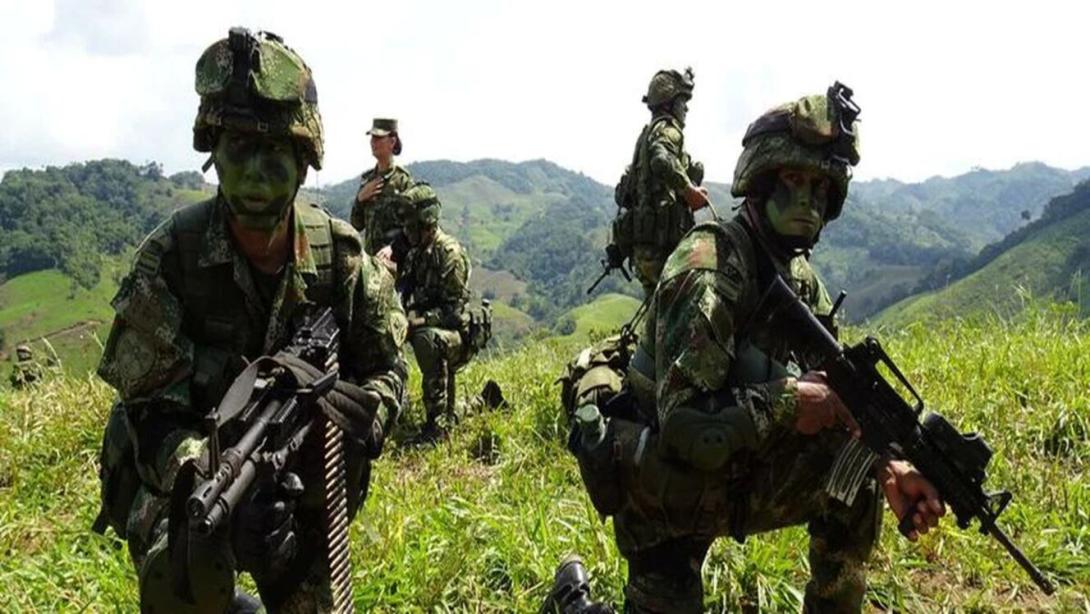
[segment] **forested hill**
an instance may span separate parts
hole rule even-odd
[[[432,182],[444,203],[442,224],[468,247],[474,266],[473,286],[478,295],[497,300],[501,334],[513,339],[536,327],[569,328],[567,312],[590,300],[584,292],[602,270],[599,263],[614,212],[611,187],[542,159],[518,163],[490,159],[464,163],[439,160],[408,165],[415,177]],[[1077,180],[1090,174],[1087,169],[1069,172],[1030,162],[1004,171],[974,171],[954,178],[935,178],[915,185],[889,180],[854,183],[843,217],[827,229],[813,259],[832,291],[849,290],[846,314],[853,319],[865,318],[903,297],[942,286],[982,266],[981,261],[1000,248],[990,247],[978,258],[978,247],[1040,217],[1047,200],[1071,191]],[[18,304],[29,288],[55,289],[60,279],[70,296],[109,296],[110,289],[97,283],[107,261],[113,276],[125,270],[124,254],[174,208],[210,196],[214,189],[195,171],[166,177],[156,163],[137,165],[118,160],[100,160],[60,167],[6,172],[0,184],[0,282],[29,273],[54,271],[48,281],[26,278],[21,285],[0,285],[0,332],[9,342],[68,326],[59,315]],[[322,200],[336,214],[346,216],[358,185],[357,177],[314,192],[305,190],[301,198]],[[638,285],[613,274],[599,288],[597,295],[614,293],[638,295]],[[730,216],[729,186],[710,184],[720,216]],[[102,318],[95,313],[79,316],[79,322]]]
[[[1085,315],[1090,312],[1090,280],[1086,279],[1090,271],[1090,180],[1079,185],[1072,193],[1057,197],[1050,201],[1039,219],[1015,231],[1002,240],[986,247],[972,260],[960,267],[936,272],[936,276],[946,275],[946,283],[934,291],[915,296],[892,306],[880,314],[879,321],[890,324],[902,324],[913,321],[990,313],[1009,315],[1018,310],[1028,301],[1036,298],[1070,300]]]
[[[103,255],[115,255],[135,245],[171,211],[184,204],[205,198],[212,190],[197,172],[186,172],[166,177],[157,163],[138,166],[126,161],[108,159],[41,170],[16,170],[5,173],[0,184],[0,281],[23,273],[58,268],[85,289],[94,286],[99,277]]]
[[[477,275],[477,290],[491,298],[496,296],[539,321],[551,321],[563,312],[588,300],[584,291],[602,270],[599,263],[615,210],[612,188],[543,159],[517,163],[487,159],[470,162],[430,161],[406,165],[415,179],[429,182],[435,188],[443,204],[441,225],[467,246],[477,268],[485,275]],[[359,185],[358,177],[325,188],[318,196],[332,212],[346,218]],[[625,284],[617,274],[600,285],[601,292],[638,293],[636,284]],[[507,274],[493,275],[497,270]]]

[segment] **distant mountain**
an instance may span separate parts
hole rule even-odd
[[[503,296],[506,302],[540,320],[549,320],[561,312],[586,301],[585,290],[601,270],[599,263],[615,210],[612,188],[542,159],[517,163],[487,159],[470,162],[432,161],[409,164],[407,168],[417,180],[427,181],[435,188],[443,204],[441,224],[467,247],[476,268],[488,272],[487,280],[477,289],[491,296]],[[318,196],[334,214],[347,218],[359,184],[355,178],[326,187]],[[622,280],[610,279],[602,284],[600,292],[618,291],[636,293],[634,284],[626,288]],[[514,290],[509,281],[512,275],[524,285]],[[495,276],[494,272],[506,272],[509,277]]]
[[[962,272],[983,246],[996,241],[1039,216],[1051,198],[1070,192],[1078,182],[1090,176],[1090,167],[1068,172],[1035,162],[1019,164],[1002,171],[977,170],[951,178],[933,178],[913,185],[893,180],[878,180],[853,183],[843,217],[828,227],[812,259],[834,293],[845,288],[850,294],[844,310],[849,319],[858,320],[872,315],[886,306],[909,295],[934,288]]]
[[[1072,189],[1077,179],[1090,176],[1090,169],[1068,172],[1029,162],[1005,171],[974,171],[954,178],[936,178],[917,184],[886,180],[855,183],[842,218],[827,229],[813,259],[834,293],[844,287],[851,295],[845,310],[852,319],[865,318],[905,296],[946,286],[978,270],[1008,246],[1007,241],[979,250],[1010,232],[1037,228],[1047,200]],[[599,263],[615,210],[611,187],[542,159],[518,163],[487,159],[466,163],[439,160],[408,165],[416,177],[434,184],[444,204],[442,224],[466,245],[474,262],[474,292],[503,304],[504,336],[512,340],[528,331],[553,326],[567,311],[589,301],[585,291],[602,270]],[[0,182],[0,282],[28,273],[57,269],[62,275],[49,278],[67,280],[70,296],[82,289],[100,288],[105,256],[125,254],[174,208],[211,196],[215,191],[195,171],[165,177],[157,164],[134,165],[120,160],[102,160],[40,170],[8,171]],[[354,177],[316,192],[304,190],[300,198],[323,200],[334,213],[346,217],[359,183]],[[69,325],[45,312],[34,316],[33,332],[18,317],[5,318],[6,342]],[[639,286],[614,273],[597,289],[596,296],[612,293],[639,295]],[[720,217],[730,218],[734,204],[727,184],[707,185]],[[21,293],[12,285],[0,300],[9,315],[18,312]],[[119,275],[126,265],[121,260],[108,275]]]
[[[1024,163],[1002,171],[976,170],[953,178],[933,178],[917,184],[881,179],[854,183],[843,216],[827,229],[812,259],[834,292],[847,288],[851,296],[845,312],[850,319],[863,319],[905,296],[927,289],[965,267],[981,248],[1038,216],[1048,199],[1071,190],[1080,178],[1090,177],[1090,167],[1071,172],[1036,163]],[[615,211],[610,187],[541,159],[522,163],[481,160],[467,163],[438,161],[409,164],[413,175],[434,185],[444,202],[444,226],[467,244],[476,261],[496,270],[507,270],[529,284],[527,293],[511,302],[538,318],[548,318],[585,300],[580,292],[599,272],[600,247],[608,240],[608,225]],[[359,183],[353,179],[326,188],[320,195],[333,212],[346,216]],[[720,217],[730,217],[737,201],[730,196],[728,184],[708,183],[709,193]],[[606,281],[603,291],[637,293],[636,285],[613,279]]]
[[[1084,315],[1090,313],[1090,253],[1090,180],[1077,186],[1072,193],[1052,199],[1038,220],[1014,232],[1002,240],[985,248],[967,267],[962,277],[953,279],[946,287],[909,298],[886,309],[876,318],[881,323],[897,325],[913,321],[969,315],[987,311],[1006,315],[1017,311],[1028,297],[1073,300]]]

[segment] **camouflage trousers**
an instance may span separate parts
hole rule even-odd
[[[638,245],[633,247],[633,252],[631,258],[634,273],[642,285],[645,298],[653,294],[670,251],[655,246],[645,245]]]
[[[192,546],[187,567],[197,604],[192,604],[174,596],[174,580],[168,540],[169,532],[170,501],[143,484],[137,492],[128,516],[127,533],[129,552],[138,576],[142,611],[185,612],[209,612],[208,601],[202,602],[202,596],[221,603],[224,590],[233,592],[236,566],[231,547],[228,528],[219,532],[199,547]],[[269,611],[289,613],[332,612],[333,602],[325,545],[325,527],[320,444],[317,440],[320,429],[312,429],[313,437],[308,437],[297,463],[288,468],[300,476],[305,487],[294,514],[298,547],[295,566],[284,577],[268,578],[252,574],[262,600]],[[204,449],[203,440],[193,433],[179,432],[163,442],[162,451],[155,460],[158,470],[158,482],[165,488],[171,488],[182,465],[201,456]],[[352,520],[366,496],[371,466],[361,446],[353,442],[346,442],[348,501],[348,518]],[[215,587],[200,585],[207,578],[215,578]]]
[[[626,612],[700,612],[703,608],[702,564],[715,538],[729,535],[741,541],[747,536],[805,523],[810,536],[809,557],[811,576],[805,590],[804,607],[805,612],[860,612],[865,590],[865,567],[879,535],[882,507],[876,480],[868,479],[850,507],[829,497],[824,490],[825,476],[847,438],[844,434],[828,432],[810,437],[787,431],[774,435],[761,454],[735,465],[732,481],[708,487],[708,477],[672,476],[679,468],[642,471],[669,476],[642,475],[636,478],[637,485],[624,508],[615,516],[615,534],[619,549],[628,562],[628,577],[625,590]]]
[[[429,425],[448,427],[455,419],[455,377],[457,369],[462,365],[463,350],[461,336],[458,331],[434,327],[421,327],[411,332],[410,341],[420,369],[422,378],[422,396]]]

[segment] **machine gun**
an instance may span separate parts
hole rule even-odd
[[[264,357],[254,362],[237,377],[217,408],[204,419],[208,438],[208,479],[197,479],[184,502],[189,534],[198,539],[210,537],[223,527],[257,484],[277,484],[313,429],[322,429],[327,552],[336,612],[351,611],[351,596],[343,434],[332,421],[322,420],[318,401],[333,389],[339,377],[338,362],[339,330],[331,309],[327,307],[312,311],[302,321],[289,344],[274,357]],[[285,363],[290,359],[301,359],[324,374],[301,388]],[[227,440],[233,444],[221,450],[221,444]]]
[[[604,271],[601,274],[588,289],[586,293],[591,294],[597,287],[613,270],[618,269],[620,270],[626,281],[631,281],[631,276],[624,264],[624,256],[616,244],[611,243],[605,247],[606,254],[606,258],[600,261]]]
[[[333,388],[338,378],[337,357],[339,331],[330,309],[326,308],[304,322],[297,330],[291,342],[282,352],[302,358],[325,374],[306,388],[295,387],[289,372],[273,358],[263,358],[256,361],[236,379],[216,410],[204,419],[210,436],[208,442],[209,478],[198,485],[185,503],[192,529],[202,536],[211,535],[228,519],[259,476],[273,479],[282,472],[287,462],[298,450],[310,430],[316,412],[317,400]],[[235,444],[221,451],[221,439],[238,432]]]
[[[876,454],[907,460],[934,485],[940,496],[954,512],[959,529],[967,529],[975,518],[982,533],[994,537],[1047,595],[1055,592],[1052,584],[995,523],[1013,496],[1007,491],[988,493],[982,488],[993,451],[978,433],[961,433],[939,413],[924,411],[924,402],[876,339],[869,337],[856,345],[842,346],[782,279],[777,275],[762,301],[770,307],[770,316],[796,329],[808,349],[819,357],[817,369],[826,372],[829,386],[835,391],[861,428],[862,442]],[[899,521],[898,530],[906,535],[914,529],[910,511]],[[904,397],[883,374],[883,370],[891,374],[908,395]]]

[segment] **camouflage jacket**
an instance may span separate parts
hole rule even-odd
[[[384,175],[385,181],[382,190],[371,200],[364,202],[354,201],[350,216],[351,225],[362,233],[364,251],[372,256],[384,247],[392,243],[401,230],[403,220],[397,196],[413,185],[413,179],[407,170],[395,164]],[[378,173],[377,166],[363,173],[361,179],[361,186],[375,177]]]
[[[393,290],[392,280],[384,268],[362,252],[357,233],[344,222],[331,218],[315,205],[295,204],[293,212],[293,256],[279,276],[261,283],[230,237],[223,204],[217,199],[181,208],[152,232],[139,247],[133,266],[114,299],[115,319],[97,373],[116,389],[127,410],[145,480],[155,484],[164,448],[197,430],[198,420],[214,407],[247,361],[274,352],[291,338],[293,321],[303,307],[314,304],[331,306],[341,330],[340,365],[342,377],[378,394],[383,401],[376,418],[387,424],[396,417],[407,371],[401,349],[406,333],[406,321]]]
[[[678,407],[715,410],[726,400],[747,411],[756,427],[759,447],[765,443],[773,427],[789,425],[794,419],[796,378],[801,371],[793,361],[791,351],[798,348],[783,330],[754,316],[762,291],[757,261],[761,257],[794,288],[817,315],[829,315],[832,305],[825,288],[804,256],[778,261],[741,225],[748,224],[741,215],[721,226],[716,222],[703,223],[685,237],[668,259],[648,314],[647,328],[640,344],[653,357],[658,424],[664,424]],[[774,372],[768,358],[785,366],[789,376]],[[759,354],[746,349],[751,345]]]
[[[685,188],[691,182],[688,175],[692,160],[684,148],[684,137],[681,125],[670,115],[658,115],[653,118],[646,135],[646,146],[640,148],[637,160],[639,176],[637,185],[638,203],[647,206],[654,206],[663,203],[678,204]]]
[[[455,238],[438,229],[435,238],[428,246],[411,248],[404,264],[400,266],[398,286],[402,291],[406,309],[423,318],[426,326],[435,326],[451,329],[460,329],[464,323],[464,311],[471,295],[468,284],[471,268],[468,256]]]

